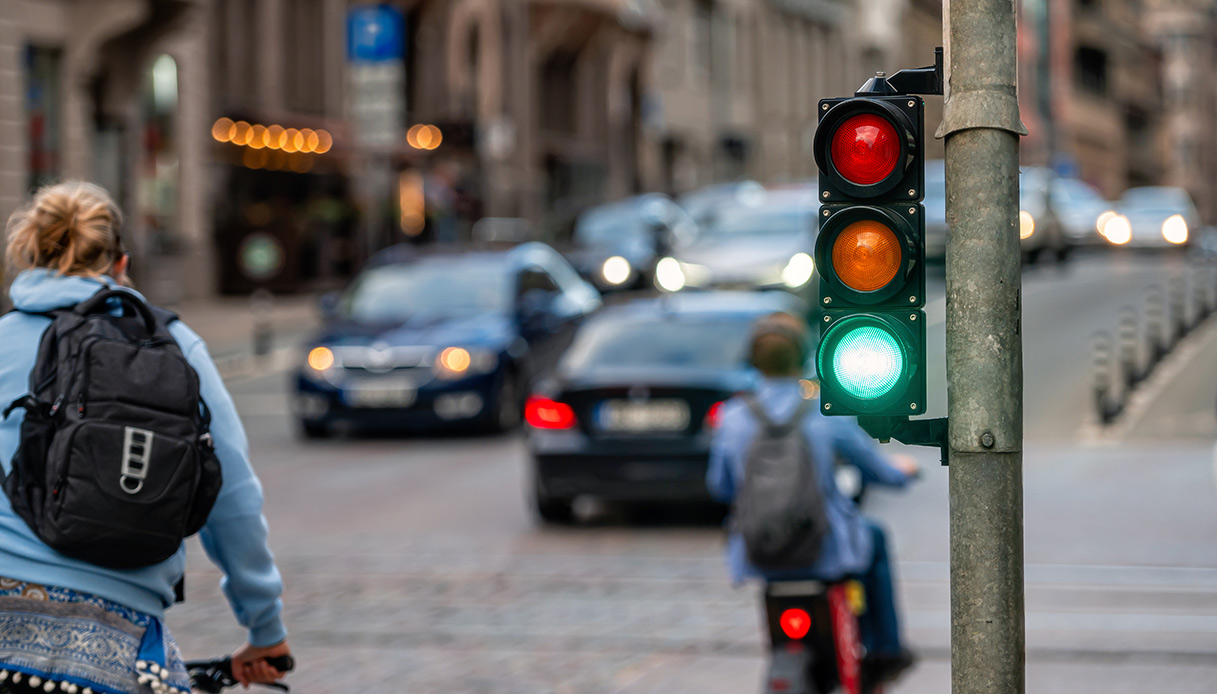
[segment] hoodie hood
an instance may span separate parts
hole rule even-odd
[[[15,309],[28,312],[43,312],[72,306],[87,299],[104,287],[121,288],[114,279],[107,276],[92,277],[72,276],[64,276],[56,271],[42,268],[24,270],[14,280],[9,292],[10,300]],[[138,296],[143,299],[137,292],[127,289]]]

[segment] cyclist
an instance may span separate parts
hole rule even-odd
[[[185,568],[184,548],[163,562],[138,569],[115,570],[67,557],[46,546],[14,510],[7,495],[0,494],[0,691],[93,691],[111,694],[188,691],[191,685],[177,645],[161,621]],[[105,287],[126,286],[129,261],[120,237],[121,215],[109,194],[94,184],[71,181],[43,188],[8,221],[5,261],[17,273],[9,292],[15,311],[0,317],[0,402],[9,403],[27,392],[41,337],[52,319],[39,313],[73,306]],[[247,630],[247,642],[233,653],[233,676],[243,685],[272,682],[283,675],[263,658],[290,654],[281,613],[282,582],[268,546],[261,486],[248,460],[248,445],[237,411],[201,338],[181,321],[170,322],[169,331],[199,376],[201,397],[211,411],[211,432],[224,481],[200,537],[204,549],[225,575],[221,585],[239,621]],[[15,410],[0,425],[0,463],[6,475],[18,446],[23,410]]]
[[[728,539],[727,560],[736,585],[747,579],[780,580],[809,579],[837,581],[856,576],[864,586],[868,608],[859,620],[867,652],[865,666],[869,674],[883,681],[890,681],[913,664],[914,657],[901,640],[891,574],[891,563],[884,531],[877,523],[862,516],[856,505],[837,490],[832,469],[838,457],[858,468],[868,481],[899,487],[904,485],[919,471],[916,461],[906,456],[885,457],[853,419],[824,417],[812,406],[801,425],[819,472],[829,526],[816,563],[801,569],[763,572],[749,563],[741,535],[732,531]],[[774,422],[786,421],[795,411],[800,399],[807,397],[800,382],[806,357],[806,323],[791,314],[779,313],[764,317],[754,327],[748,359],[763,377],[754,398]],[[716,500],[732,503],[743,480],[746,455],[759,424],[745,403],[737,396],[723,405],[721,422],[712,442],[706,485]]]

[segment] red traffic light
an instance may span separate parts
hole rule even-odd
[[[869,95],[820,101],[821,113],[813,144],[813,153],[820,172],[821,204],[850,204],[862,201],[875,202],[906,202],[922,200],[924,179],[921,146],[921,134],[924,128],[924,106],[921,98],[891,95]]]
[[[788,638],[795,640],[799,640],[805,637],[809,633],[811,626],[811,617],[805,610],[797,608],[785,609],[780,617],[780,625],[782,630]]]
[[[832,136],[831,149],[832,165],[843,178],[857,185],[873,185],[886,179],[896,168],[900,161],[901,153],[900,137],[896,128],[890,120],[873,113],[861,113],[848,118],[838,126]]]

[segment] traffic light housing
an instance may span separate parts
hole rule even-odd
[[[821,204],[815,258],[819,272],[820,338],[815,361],[821,386],[820,407],[825,415],[908,416],[926,412],[925,300],[923,185],[924,181],[924,103],[919,96],[890,94],[890,90],[882,93],[860,93],[854,97],[821,100],[814,150],[819,172]]]

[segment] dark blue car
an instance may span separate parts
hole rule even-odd
[[[504,431],[518,424],[523,398],[532,382],[560,357],[580,323],[602,305],[597,290],[581,278],[557,252],[544,244],[528,243],[510,249],[416,253],[394,248],[376,257],[343,293],[322,300],[327,320],[320,334],[307,344],[305,362],[297,373],[294,409],[304,436],[324,437],[337,425],[358,429],[391,430],[426,430],[464,427]]]
[[[705,480],[711,438],[719,405],[737,392],[751,388],[759,376],[746,361],[752,323],[760,317],[779,310],[803,316],[807,306],[798,298],[783,292],[702,292],[675,294],[608,307],[583,326],[552,377],[546,379],[526,402],[525,414],[533,463],[531,498],[536,513],[545,521],[562,522],[571,519],[573,499],[584,496],[622,502],[665,501],[709,501]]]

